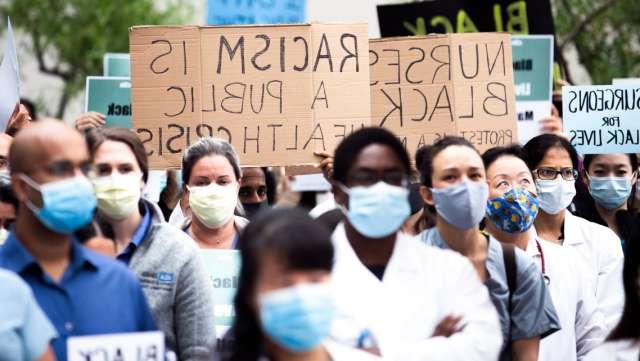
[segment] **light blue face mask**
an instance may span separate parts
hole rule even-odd
[[[93,189],[92,184],[84,177],[79,176],[58,181],[47,183],[40,185],[24,174],[19,175],[29,186],[41,193],[43,204],[41,208],[37,208],[31,201],[27,199],[26,205],[34,214],[39,219],[41,223],[52,231],[59,234],[70,234],[74,232],[91,221],[96,207],[96,198]]]
[[[259,296],[260,319],[264,332],[270,339],[289,350],[296,352],[303,352],[308,351],[320,345],[330,332],[335,313],[335,306],[329,285],[325,283],[319,284],[304,284],[277,290]]]
[[[368,187],[357,186],[349,189],[345,186],[341,185],[342,190],[349,195],[349,203],[348,212],[343,209],[348,219],[350,224],[361,234],[369,238],[382,238],[390,235],[398,231],[410,214],[410,206],[408,198],[409,190],[404,187],[390,185],[384,182],[380,181],[377,183]]]
[[[460,230],[467,230],[479,225],[485,214],[488,197],[488,186],[486,182],[463,181],[459,183],[445,188],[431,188],[434,202],[438,217],[442,217],[445,221]]]
[[[631,179],[626,177],[602,177],[588,176],[589,182],[589,190],[596,203],[606,209],[611,210],[616,209],[623,205],[629,198],[632,188]]]

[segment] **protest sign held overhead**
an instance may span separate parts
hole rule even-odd
[[[160,332],[141,332],[137,333],[128,333],[71,337],[67,340],[68,356],[68,361],[99,361],[108,360],[131,361],[161,361],[165,360],[165,350],[164,335]]]
[[[89,76],[86,81],[86,87],[85,112],[94,111],[105,115],[105,126],[109,127],[112,126],[118,127],[131,128],[131,85],[129,77],[93,77]]]
[[[540,134],[540,126],[539,122],[542,118],[551,115],[553,70],[553,58],[554,40],[552,35],[535,35],[521,36],[517,35],[512,37],[513,63],[516,105],[518,125],[518,140],[523,145],[532,138]]]
[[[306,21],[306,0],[209,0],[208,4],[206,24],[211,25],[231,25],[254,24],[271,24],[302,23]]]
[[[494,1],[460,0],[433,0],[400,4],[378,5],[377,9],[381,35],[382,37],[413,35],[423,35],[433,33],[493,32],[508,32],[514,34],[554,34],[554,24],[549,0],[498,0]]]
[[[314,151],[331,151],[343,138],[354,130],[369,124],[370,114],[367,24],[302,24],[298,25],[213,27],[135,27],[130,30],[130,51],[132,62],[133,127],[146,147],[152,168],[179,167],[181,152],[200,137],[213,136],[232,142],[245,166],[315,164]]]
[[[573,146],[582,154],[631,153],[640,153],[640,85],[605,85],[603,86],[566,86],[562,88],[564,130]]]
[[[371,99],[372,124],[387,128],[396,133],[411,154],[422,146],[430,144],[447,135],[461,135],[481,150],[517,141],[510,34],[477,33],[473,34],[456,34],[415,37],[375,39],[370,41]]]
[[[130,77],[130,58],[129,54],[125,53],[106,53],[103,57],[103,76],[122,77]]]

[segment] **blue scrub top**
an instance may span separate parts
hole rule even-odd
[[[136,277],[120,262],[107,258],[82,247],[77,241],[72,240],[71,260],[59,283],[55,281],[45,273],[33,257],[21,243],[12,230],[6,242],[0,249],[0,266],[17,273],[31,288],[39,305],[53,324],[59,336],[52,344],[57,360],[67,360],[66,338],[73,336],[150,331],[157,329],[146,300]]]
[[[488,253],[486,263],[486,268],[488,275],[484,285],[488,288],[491,299],[499,315],[504,341],[500,361],[511,360],[509,341],[538,337],[543,338],[561,329],[560,323],[547,286],[541,273],[533,259],[523,251],[517,248],[515,250],[517,274],[516,279],[516,289],[512,297],[513,312],[509,313],[509,290],[502,248],[498,241],[491,236],[488,241]],[[424,231],[417,237],[428,245],[444,249],[450,249],[435,227]]]

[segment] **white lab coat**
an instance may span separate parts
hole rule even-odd
[[[619,237],[613,231],[608,228],[573,215],[567,211],[565,216],[564,237],[563,245],[573,248],[587,268],[590,283],[594,287],[593,291],[598,303],[598,306],[604,315],[607,332],[612,330],[617,324],[622,314],[625,299],[622,276],[624,257]]]
[[[366,327],[374,336],[385,360],[412,361],[441,360],[454,361],[497,360],[502,343],[502,335],[497,314],[486,289],[469,261],[455,252],[428,247],[415,238],[399,232],[392,254],[381,282],[362,264],[346,237],[344,225],[339,224],[332,237],[336,253],[332,279],[335,289],[339,319],[346,320]],[[450,337],[431,337],[436,325],[448,315],[461,315],[466,328]],[[333,333],[335,339],[348,344],[354,341],[345,337],[348,332],[338,330]]]
[[[544,258],[545,268],[544,273],[550,278],[549,290],[560,321],[561,329],[540,341],[538,361],[567,361],[582,360],[592,350],[602,343],[606,335],[603,315],[598,308],[591,286],[585,274],[584,266],[578,261],[574,251],[547,241],[539,240]],[[542,257],[536,246],[535,236],[528,242],[527,253],[531,255],[542,272],[541,261]]]
[[[588,354],[584,361],[636,361],[640,360],[640,341],[626,340],[620,340],[622,341],[606,342]]]

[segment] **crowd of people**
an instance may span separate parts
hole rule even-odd
[[[244,167],[232,145],[220,139],[200,138],[183,152],[181,172],[169,171],[158,203],[142,196],[150,171],[144,146],[131,130],[105,127],[100,114],[85,114],[77,119],[75,129],[58,121],[37,119],[19,104],[0,143],[0,360],[67,360],[67,340],[74,336],[159,330],[164,334],[167,350],[179,360],[402,360],[512,360],[516,361],[638,360],[640,356],[640,243],[638,161],[636,154],[604,154],[580,156],[560,131],[544,132],[523,145],[498,146],[481,153],[463,137],[447,136],[411,155],[393,134],[382,128],[363,128],[347,136],[332,153],[320,153],[319,167],[332,186],[330,197],[316,204],[313,193],[292,193],[287,175],[275,168]],[[241,261],[233,325],[225,334],[215,334],[213,286],[199,249],[239,250]]]

